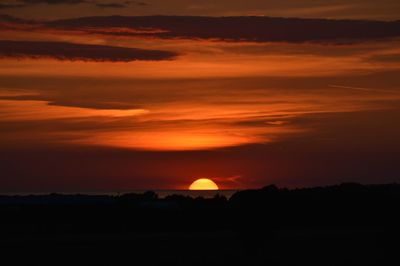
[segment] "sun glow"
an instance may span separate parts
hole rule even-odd
[[[219,188],[216,183],[209,179],[205,178],[200,178],[202,179],[198,179],[191,184],[189,188],[189,190],[219,190]]]

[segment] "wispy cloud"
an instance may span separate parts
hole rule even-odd
[[[26,120],[47,120],[69,118],[101,117],[116,118],[137,116],[145,114],[149,111],[143,109],[131,109],[127,110],[105,109],[96,109],[75,107],[52,105],[45,101],[30,101],[0,100],[2,113],[0,115],[0,120],[5,121]]]
[[[389,93],[400,94],[400,92],[398,91],[383,89],[376,89],[360,87],[347,86],[339,85],[330,85],[330,87],[335,88],[345,89],[361,91],[372,92],[385,93]]]

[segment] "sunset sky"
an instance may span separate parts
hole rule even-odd
[[[313,1],[309,0],[258,1],[164,0],[135,1],[69,0],[10,0],[0,2],[0,135],[0,193],[35,192],[125,191],[137,189],[186,189],[196,178],[212,178],[221,189],[254,188],[273,183],[280,186],[297,187],[335,184],[343,182],[377,183],[400,182],[400,0]]]

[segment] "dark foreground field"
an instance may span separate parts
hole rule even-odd
[[[345,184],[340,186],[294,190],[278,189],[272,186],[257,190],[238,192],[228,200],[222,196],[209,199],[170,196],[164,199],[158,199],[156,194],[150,192],[143,194],[128,194],[116,197],[108,196],[61,195],[0,197],[0,256],[5,265],[319,265],[399,265],[400,185],[383,185],[365,186],[354,184]]]

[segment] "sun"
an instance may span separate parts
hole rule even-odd
[[[219,188],[216,183],[209,179],[205,178],[200,178],[195,181],[189,186],[189,190],[219,190]]]

